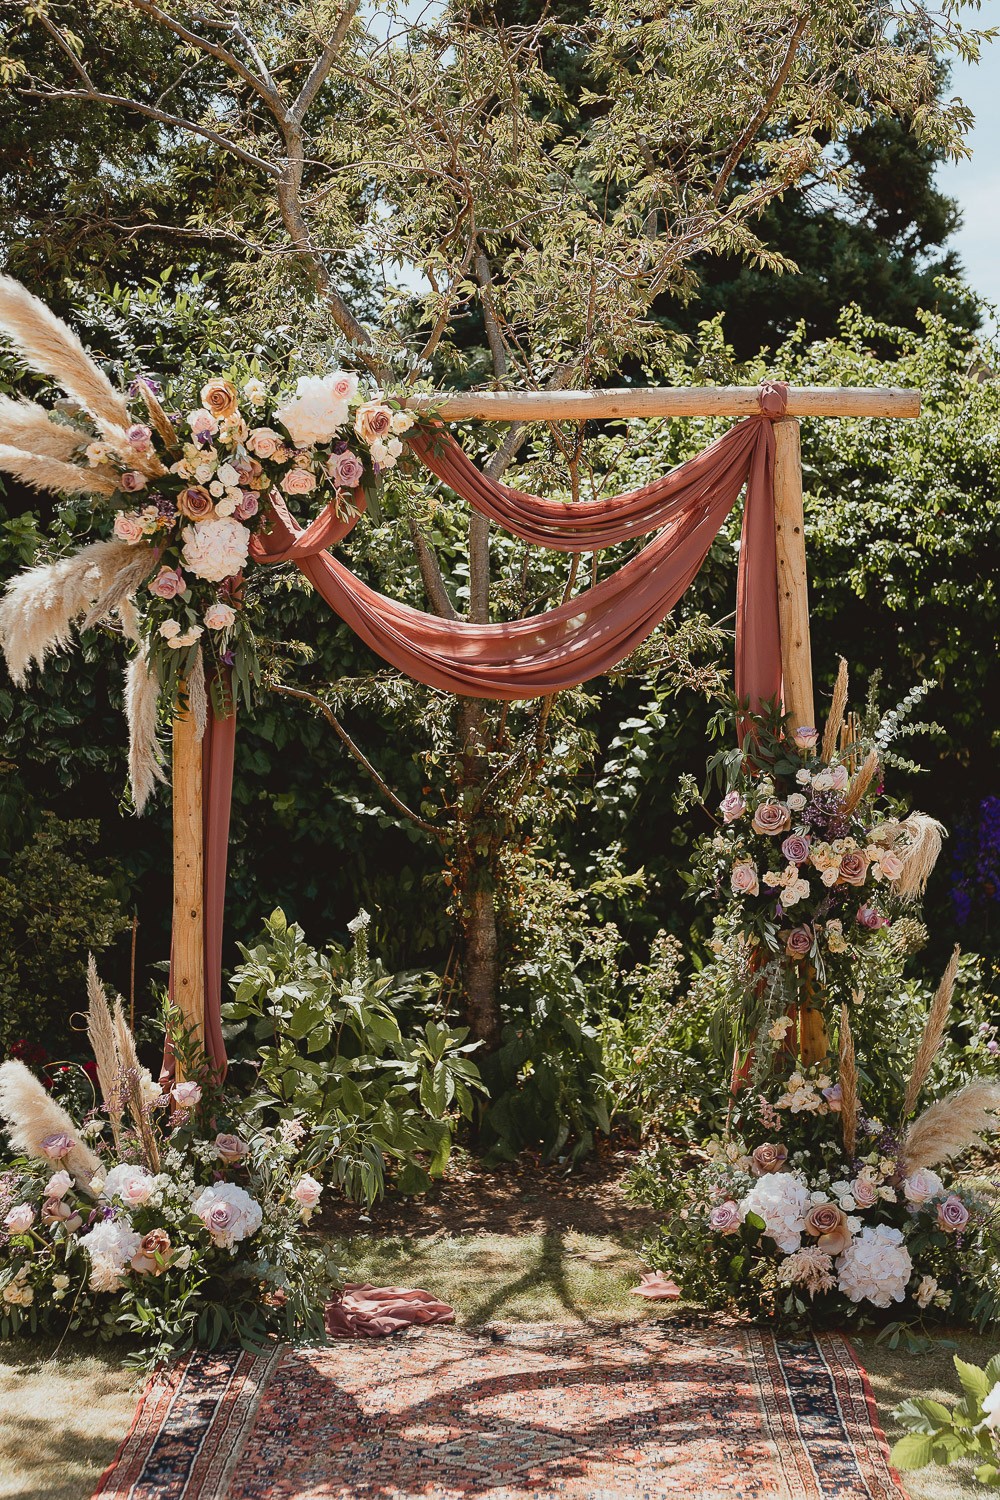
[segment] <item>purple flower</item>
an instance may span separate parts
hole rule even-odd
[[[143,385],[155,395],[159,396],[162,392],[162,386],[154,379],[150,376],[146,375],[142,375],[130,383],[128,389],[131,396],[136,397],[140,395]]]
[[[875,931],[887,924],[888,919],[883,916],[872,906],[864,904],[857,908],[857,920],[860,926],[870,931]]]
[[[937,1204],[937,1218],[939,1226],[947,1232],[957,1232],[965,1228],[970,1218],[969,1212],[962,1200],[953,1194]]]
[[[809,858],[810,848],[809,838],[797,835],[791,835],[782,842],[781,852],[788,861],[797,865],[805,864]]]

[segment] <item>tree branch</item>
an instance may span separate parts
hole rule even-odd
[[[302,88],[289,113],[291,121],[300,127],[307,112],[327,77],[335,61],[348,30],[359,8],[360,0],[348,0],[329,40],[314,64]]]
[[[744,152],[753,141],[770,114],[786,82],[808,22],[808,15],[803,15],[796,24],[788,45],[785,56],[766,98],[730,151],[716,180],[712,193],[713,202],[718,204],[732,173],[738,165]]]
[[[275,693],[304,701],[320,711],[353,757],[372,779],[383,795],[395,809],[422,831],[438,841],[443,837],[440,830],[409,808],[387,784],[348,733],[326,702],[317,695],[304,690],[272,682],[268,686]]]

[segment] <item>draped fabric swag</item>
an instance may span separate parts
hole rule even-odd
[[[774,525],[774,420],[784,414],[788,390],[781,382],[766,382],[760,392],[761,415],[740,422],[694,458],[642,488],[612,498],[567,504],[526,494],[483,475],[444,430],[413,434],[410,449],[453,492],[510,533],[534,544],[566,552],[592,551],[643,535],[658,533],[630,560],[598,584],[550,611],[512,622],[485,625],[440,618],[389,599],[370,588],[326,550],[345,538],[357,518],[342,522],[331,505],[306,527],[300,529],[280,496],[271,494],[272,527],[254,539],[252,554],[259,564],[294,561],[326,602],[380,657],[416,681],[460,696],[517,701],[547,695],[607,672],[636,648],[661,623],[695,577],[713,541],[745,488],[746,496],[738,566],[735,683],[738,696],[756,706],[781,694],[781,669]],[[222,928],[235,736],[235,720],[213,720],[203,747],[206,1046],[218,1071],[225,1071],[225,1053],[220,1024]]]

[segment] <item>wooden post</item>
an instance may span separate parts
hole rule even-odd
[[[173,813],[173,895],[172,980],[173,1000],[182,1015],[185,1026],[193,1031],[201,1044],[204,1036],[204,898],[203,871],[202,747],[197,735],[195,721],[189,710],[178,707],[173,725],[172,770]]]
[[[804,526],[799,422],[786,418],[775,422],[775,523],[779,616],[785,711],[792,728],[815,725]]]

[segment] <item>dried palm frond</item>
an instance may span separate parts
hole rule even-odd
[[[111,1009],[92,954],[88,956],[87,981],[88,1006],[87,1011],[87,1033],[96,1064],[98,1081],[104,1106],[108,1114],[116,1148],[120,1150],[122,1139],[122,1100],[118,1082],[121,1071]]]
[[[154,1134],[150,1125],[148,1105],[143,1092],[143,1083],[145,1072],[139,1060],[133,1035],[126,1019],[121,998],[117,996],[114,1009],[113,1018],[116,1045],[120,1064],[122,1087],[125,1102],[143,1146],[147,1167],[155,1173],[159,1171],[160,1161]]]
[[[25,399],[14,400],[0,393],[0,440],[5,445],[33,455],[67,462],[88,442],[88,438],[76,428],[66,423],[53,420],[49,413],[36,403]]]
[[[88,1191],[90,1183],[96,1174],[103,1175],[99,1158],[79,1139],[77,1128],[70,1116],[50,1096],[44,1087],[20,1061],[10,1060],[0,1065],[0,1115],[5,1120],[13,1149],[35,1160],[51,1161],[42,1144],[49,1136],[66,1135],[74,1142],[72,1149],[62,1162],[83,1191]]]
[[[930,1168],[958,1156],[979,1142],[984,1133],[997,1128],[996,1112],[1000,1110],[1000,1083],[979,1079],[960,1088],[929,1106],[910,1125],[903,1139],[901,1150],[901,1161],[907,1172],[923,1167]]]
[[[203,653],[199,647],[195,655],[194,663],[188,675],[185,685],[189,711],[194,719],[197,741],[202,741],[206,730],[208,718],[208,698]]]
[[[856,1150],[857,1128],[859,1114],[858,1079],[853,1038],[850,1025],[848,1007],[842,1003],[841,1012],[839,1047],[839,1069],[838,1080],[841,1091],[841,1127],[845,1153],[849,1159],[853,1159]]]
[[[166,445],[171,449],[179,443],[177,432],[163,408],[154,392],[145,380],[140,379],[138,383],[140,394],[147,408],[153,426]]]
[[[88,614],[93,604],[105,595],[123,570],[138,568],[137,549],[115,539],[91,544],[66,558],[25,571],[11,580],[0,603],[0,643],[13,681],[21,686],[33,661],[42,666],[48,654],[71,644],[74,623]],[[152,571],[151,550],[143,547],[146,571]]]
[[[846,816],[852,813],[864,796],[875,778],[879,768],[879,762],[877,753],[873,748],[868,753],[860,768],[856,773],[851,784],[844,802],[843,811]]]
[[[112,495],[118,487],[115,480],[97,469],[27,452],[5,445],[0,445],[0,469],[43,493],[75,495]]]
[[[922,896],[941,851],[943,839],[948,835],[944,825],[928,815],[918,811],[910,813],[904,820],[890,819],[874,828],[869,836],[873,842],[890,846],[900,859],[903,867],[900,877],[894,882],[893,891],[905,900],[915,900]]]
[[[909,1117],[915,1107],[919,1096],[941,1044],[950,1011],[961,949],[956,945],[941,980],[929,1010],[924,1030],[914,1061],[904,1100],[903,1119]]]
[[[843,724],[848,692],[848,663],[842,656],[839,660],[838,674],[834,686],[831,704],[824,731],[821,749],[821,758],[824,764],[829,764],[838,747],[841,728]]]
[[[136,814],[142,814],[157,782],[166,784],[165,757],[158,736],[158,709],[160,689],[155,673],[151,671],[145,649],[141,649],[126,667],[124,704],[129,733],[129,778]]]
[[[51,378],[95,417],[103,428],[127,428],[130,421],[126,403],[96,363],[90,358],[76,334],[45,305],[14,278],[0,275],[0,328],[18,347],[32,369]]]

